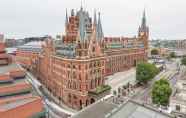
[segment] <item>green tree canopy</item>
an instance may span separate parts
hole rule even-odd
[[[186,57],[183,57],[181,60],[181,64],[186,66]]]
[[[167,80],[163,78],[159,80],[154,83],[152,91],[152,101],[153,103],[158,105],[167,106],[169,103],[169,99],[172,92],[172,90],[168,81],[169,80]]]
[[[158,49],[152,49],[151,51],[151,55],[158,55],[159,53]]]
[[[141,63],[140,62],[137,66],[136,71],[136,80],[140,83],[147,83],[148,81],[152,79],[159,73],[159,69],[153,64],[148,63],[144,62]]]
[[[171,52],[169,56],[171,57],[169,58],[175,58],[176,56],[175,52]]]

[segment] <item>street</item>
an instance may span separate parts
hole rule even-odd
[[[174,85],[176,81],[177,67],[177,63],[175,62],[171,62],[166,63],[166,69],[159,73],[153,80],[148,83],[147,87],[138,92],[139,93],[134,96],[133,97],[132,99],[140,101],[147,104],[151,104],[152,103],[151,100],[151,93],[152,87],[155,82],[156,81],[162,78],[168,79],[171,85],[173,85]],[[174,88],[173,86],[171,87]]]
[[[109,75],[107,81],[106,79],[106,84],[110,85],[112,87],[112,91],[115,90],[116,90],[120,87],[122,87],[122,86],[127,84],[128,83],[135,84],[136,78],[136,69],[134,68],[130,68],[132,69],[122,72],[120,72],[110,76]]]

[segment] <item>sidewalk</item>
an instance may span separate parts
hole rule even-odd
[[[110,85],[112,88],[112,90],[117,90],[118,88],[123,86],[124,85],[129,84],[127,83],[134,84],[136,80],[136,73],[135,75],[136,71],[135,68],[132,68],[126,71],[120,72],[119,72],[107,77],[108,79],[106,80],[106,84]]]

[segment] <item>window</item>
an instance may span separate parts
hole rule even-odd
[[[95,47],[94,48],[93,46],[92,51],[95,52]]]
[[[81,80],[81,74],[79,74],[79,80]]]
[[[82,54],[80,50],[79,52],[79,56],[82,56]]]
[[[73,98],[76,99],[77,99],[76,95],[73,95]]]
[[[68,100],[70,104],[71,102],[71,94],[68,94]]]
[[[180,111],[180,105],[176,105],[176,111]]]
[[[76,74],[77,73],[73,72],[73,79],[76,79]]]
[[[89,66],[90,69],[92,67],[92,63],[90,63]]]
[[[94,67],[96,67],[96,62],[94,62]]]

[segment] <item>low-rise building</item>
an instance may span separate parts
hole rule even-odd
[[[178,79],[176,83],[176,89],[173,95],[170,100],[170,106],[174,114],[175,113],[182,113],[186,116],[185,112],[186,114],[186,78],[184,77],[179,79]]]
[[[43,108],[42,99],[39,97],[30,96],[28,97],[23,98],[19,98],[12,100],[8,100],[1,102],[2,101],[0,99],[1,104],[0,105],[0,117],[3,118],[44,118],[45,114],[45,109]]]
[[[9,65],[7,64],[12,62],[11,61],[10,55],[7,54],[5,49],[5,45],[4,42],[0,42],[0,65]]]
[[[27,77],[25,71],[22,69],[16,64],[13,63],[8,65],[0,67],[0,116],[3,118],[29,118],[27,117],[33,118],[31,117],[38,118],[44,118],[45,116],[46,111],[42,102],[42,99],[36,95],[33,89],[31,84],[27,81]]]
[[[26,72],[20,66],[15,63],[11,63],[8,61],[6,61],[6,64],[0,65],[0,118],[45,118],[45,115],[46,111],[43,104],[42,99],[43,98],[38,97],[32,88],[32,86],[27,80]],[[0,50],[4,50],[5,46],[3,45],[4,46],[0,46]],[[6,51],[2,52],[6,55]],[[11,58],[10,56],[8,59]]]
[[[16,40],[14,39],[6,39],[5,42],[6,47],[15,47],[16,45]]]
[[[44,45],[44,42],[40,42],[42,41],[38,42],[30,42],[24,45],[20,46],[17,47],[16,54],[16,61],[20,64],[27,69],[34,70],[36,69],[37,62],[39,55],[42,51],[42,45]]]

